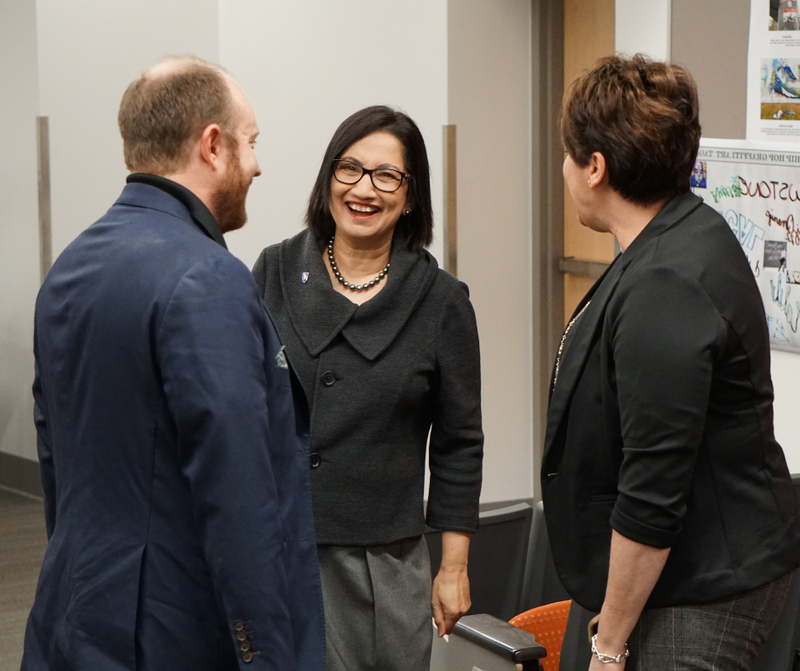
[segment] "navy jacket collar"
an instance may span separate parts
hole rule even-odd
[[[407,250],[406,241],[394,238],[391,255],[391,268],[384,287],[376,296],[360,306],[334,290],[322,256],[323,250],[308,230],[281,245],[279,261],[280,279],[288,314],[294,328],[310,355],[316,357],[341,333],[351,346],[368,360],[373,360],[387,349],[432,285],[438,269],[437,261],[427,252],[417,253]]]
[[[205,234],[223,247],[227,249],[226,243],[215,218],[206,205],[191,191],[182,185],[161,176],[145,173],[133,173],[126,178],[127,184],[141,183],[156,187],[177,199],[185,206],[196,226]]]

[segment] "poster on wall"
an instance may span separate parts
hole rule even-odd
[[[747,139],[753,141],[765,140],[770,141],[800,142],[800,16],[798,12],[798,0],[751,0],[751,9],[747,87]]]
[[[748,260],[760,290],[766,313],[771,347],[800,353],[800,147],[780,143],[703,139],[691,179],[692,191],[723,216],[737,238]]]

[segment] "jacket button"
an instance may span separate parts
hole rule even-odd
[[[237,632],[236,637],[239,641],[243,641],[247,640],[247,635],[246,631],[241,631]]]
[[[324,385],[329,387],[336,383],[336,378],[334,373],[330,371],[325,371],[322,376],[322,381]]]
[[[242,641],[239,646],[241,651],[244,652],[248,652],[250,649],[250,645],[249,641]]]
[[[310,456],[310,466],[313,470],[319,467],[321,463],[321,459],[320,455],[316,453],[312,453]]]
[[[250,663],[255,655],[250,651],[247,651],[242,653],[242,658],[245,663]]]
[[[240,620],[236,620],[233,625],[236,632],[244,630],[244,625],[242,621]]]

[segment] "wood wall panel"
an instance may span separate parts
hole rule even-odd
[[[564,84],[565,90],[572,81],[595,63],[597,59],[613,53],[615,46],[615,0],[564,0]],[[592,231],[579,224],[574,205],[566,187],[564,193],[564,256],[607,263],[614,259],[614,238],[609,234],[603,234]],[[569,319],[576,305],[594,281],[585,278],[565,275],[564,286],[564,310],[565,320]]]

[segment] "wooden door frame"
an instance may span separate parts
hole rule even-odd
[[[531,187],[532,209],[532,264],[533,404],[533,480],[534,502],[541,499],[539,475],[541,466],[552,365],[564,323],[564,298],[563,275],[558,267],[563,255],[563,182],[561,172],[563,154],[558,127],[558,115],[563,92],[564,64],[564,25],[563,0],[531,0],[532,118],[532,183]]]

